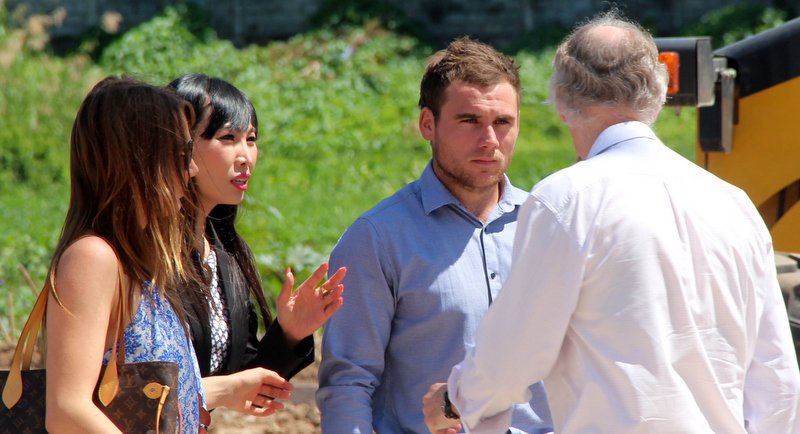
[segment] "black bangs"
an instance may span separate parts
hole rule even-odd
[[[222,80],[215,78],[211,78],[208,83],[207,91],[211,101],[212,109],[211,118],[205,131],[200,134],[205,138],[210,139],[220,129],[224,127],[236,131],[247,131],[251,123],[257,132],[258,128],[257,117],[253,106],[246,95],[230,84]]]

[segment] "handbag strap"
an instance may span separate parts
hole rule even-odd
[[[23,390],[21,371],[29,370],[39,331],[43,322],[48,298],[51,288],[49,282],[39,294],[32,310],[23,328],[16,346],[5,385],[2,394],[2,400],[6,408],[10,409],[20,400]],[[116,396],[119,390],[118,363],[124,363],[124,336],[121,335],[123,316],[127,310],[128,298],[124,293],[122,286],[123,271],[120,263],[118,261],[118,288],[117,319],[114,330],[115,342],[98,391],[98,398],[103,405],[108,406]],[[121,347],[118,361],[118,347]]]
[[[2,401],[8,409],[12,408],[21,398],[23,386],[22,382],[21,371],[29,369],[39,330],[42,323],[49,293],[49,285],[47,285],[39,294],[32,310],[23,328],[14,353],[9,371],[2,395]]]
[[[125,354],[124,341],[124,330],[122,329],[123,315],[127,310],[128,298],[124,292],[123,287],[123,273],[121,263],[118,262],[118,287],[117,320],[115,325],[114,334],[116,341],[112,347],[111,354],[98,389],[98,399],[104,406],[108,406],[116,396],[119,390],[118,363],[124,363]]]

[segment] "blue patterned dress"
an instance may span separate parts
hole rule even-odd
[[[125,363],[155,361],[165,361],[178,363],[179,368],[178,401],[183,419],[182,434],[197,434],[199,425],[199,409],[198,394],[202,396],[202,387],[201,376],[193,348],[179,319],[169,303],[160,293],[148,283],[143,286],[141,301],[132,321],[124,331]],[[110,355],[110,349],[104,357],[104,364],[108,362]]]

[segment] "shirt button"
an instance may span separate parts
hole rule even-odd
[[[495,279],[496,275],[496,273],[492,272],[490,275],[491,280],[492,279]]]

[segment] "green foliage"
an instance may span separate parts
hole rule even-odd
[[[384,30],[369,26],[365,28],[341,30],[324,29],[271,45],[263,49],[252,47],[248,50],[256,59],[232,81],[250,94],[259,111],[261,156],[251,186],[258,194],[248,194],[240,229],[248,240],[256,240],[265,247],[257,252],[264,274],[277,277],[288,263],[301,272],[308,272],[326,258],[330,248],[348,223],[372,204],[414,178],[427,161],[427,148],[415,131],[417,84],[424,56],[414,55],[418,50],[413,40],[388,33]],[[388,161],[393,162],[392,171],[385,170]]]
[[[158,17],[130,32],[119,34],[115,24],[107,24],[117,20],[122,21],[123,16],[115,17],[116,13],[108,11],[104,13],[111,16],[107,22],[105,15],[99,22],[82,33],[68,52],[90,55],[95,62],[107,61],[112,68],[122,66],[116,63],[121,56],[152,47],[168,55],[171,49],[180,49],[195,46],[198,42],[207,43],[216,38],[208,15],[204,10],[194,3],[181,2],[174,6],[165,8]],[[136,43],[151,44],[158,41],[158,45],[148,45],[136,47]],[[123,35],[127,38],[124,42],[116,43]],[[172,54],[183,55],[183,51]],[[105,52],[106,59],[100,59]]]
[[[28,34],[18,26],[25,24],[9,18],[7,11],[0,2],[0,127],[0,341],[14,330],[18,333],[33,302],[33,293],[22,279],[18,265],[23,265],[32,275],[37,285],[42,285],[49,262],[51,250],[55,243],[62,224],[68,198],[68,147],[70,130],[76,112],[84,95],[103,73],[84,56],[61,58],[50,55],[27,44]],[[8,314],[12,309],[15,313],[14,319]]]
[[[222,64],[232,57],[238,57],[237,51],[230,42],[218,39],[208,24],[208,19],[201,10],[194,6],[183,4],[165,8],[160,15],[132,29],[110,44],[100,55],[99,64],[110,73],[121,74],[130,74],[154,83],[165,83],[176,77],[190,72],[203,71],[211,75],[219,75],[227,70]]]
[[[731,44],[747,37],[769,29],[784,23],[788,14],[787,11],[777,8],[752,5],[733,4],[713,11],[705,15],[697,22],[689,25],[679,31],[680,35],[695,36],[711,36],[714,47],[720,48]]]
[[[66,152],[71,124],[81,98],[96,75],[97,69],[83,57],[60,59],[47,54],[37,45],[40,41],[48,39],[48,35],[26,29],[27,24],[18,17],[12,18],[0,2],[0,107],[0,182],[0,186],[9,186],[23,184],[42,189],[53,183],[65,182],[67,174],[64,162],[68,157]],[[50,17],[37,15],[38,22],[47,22]],[[62,87],[61,83],[71,83],[66,87]]]
[[[431,40],[430,34],[425,31],[425,27],[420,25],[397,6],[378,0],[323,0],[311,20],[311,24],[316,28],[336,29],[349,28],[356,28],[376,25],[396,33],[410,35],[421,41],[427,41]]]
[[[75,113],[83,96],[97,77],[97,70],[80,57],[64,60],[36,53],[27,53],[18,57],[14,63],[0,75],[0,120],[5,127],[0,128],[0,185],[12,185],[21,183],[40,188],[56,183],[66,182],[68,176],[64,162],[68,159],[68,147],[69,133]],[[63,87],[63,83],[71,83],[69,87]]]
[[[521,52],[514,58],[520,69],[520,76],[523,88],[520,118],[520,130],[513,162],[509,169],[509,176],[516,185],[524,189],[530,189],[535,182],[574,161],[574,153],[568,131],[563,127],[557,115],[548,102],[548,85],[551,73],[550,64],[554,50],[546,50],[538,53]]]
[[[504,50],[513,53],[517,53],[521,51],[534,52],[554,47],[569,33],[570,29],[568,26],[557,24],[548,24],[550,25],[539,26],[534,30],[526,32],[517,38]]]
[[[7,23],[8,17],[8,12],[4,4],[4,0],[0,0],[0,43],[4,43],[8,34],[8,27]]]
[[[17,269],[20,262],[30,270],[37,284],[42,282],[64,218],[68,200],[68,153],[69,131],[81,100],[95,82],[107,74],[132,73],[161,85],[185,73],[202,72],[227,79],[248,94],[259,112],[259,158],[237,226],[253,250],[267,288],[277,295],[285,266],[291,266],[302,280],[322,261],[345,228],[360,214],[419,175],[430,158],[430,148],[417,131],[419,80],[431,49],[417,39],[390,31],[373,20],[364,20],[360,26],[347,25],[320,28],[285,41],[239,49],[213,35],[201,13],[186,6],[165,9],[162,14],[116,38],[102,51],[60,57],[24,49],[7,68],[0,66],[0,194],[0,340],[8,328],[6,295],[13,293],[17,320],[25,316],[33,300]],[[515,57],[521,68],[522,82],[521,133],[509,173],[514,183],[526,190],[543,177],[575,161],[570,136],[546,101],[552,49],[519,52]],[[656,124],[660,135],[690,158],[693,154],[694,110],[685,110],[677,117],[668,111]],[[0,38],[0,46],[5,46],[6,36]],[[100,59],[95,64],[89,54]]]
[[[379,151],[388,145],[385,140],[396,140],[391,137],[399,125],[386,123],[385,119],[405,118],[415,113],[416,102],[413,95],[400,99],[396,93],[399,87],[404,95],[416,92],[414,78],[420,74],[419,58],[407,56],[414,48],[412,41],[385,34],[367,34],[352,32],[332,38],[326,31],[293,39],[287,43],[271,46],[269,52],[275,60],[267,72],[258,62],[242,74],[237,82],[244,88],[250,90],[257,107],[281,108],[267,112],[261,136],[275,137],[268,150],[276,155],[290,155],[294,158],[306,160],[332,157],[359,151]],[[318,146],[323,137],[325,146]],[[378,140],[371,139],[364,134],[369,134]],[[282,53],[295,53],[283,57]]]
[[[0,183],[7,185],[18,183],[33,183],[46,184],[64,180],[63,164],[58,161],[62,156],[50,151],[58,134],[65,131],[64,124],[51,116],[54,108],[47,105],[48,99],[56,97],[61,89],[51,86],[36,90],[24,85],[25,80],[35,80],[45,82],[47,77],[69,75],[69,67],[61,63],[51,63],[49,59],[32,57],[29,61],[16,61],[9,69],[9,73],[0,77],[0,88],[5,89],[0,95],[0,116],[9,124],[16,127],[0,129]],[[28,146],[20,146],[23,142]]]
[[[62,186],[54,186],[51,190],[30,189],[25,187],[16,188],[12,193],[1,192],[0,227],[0,342],[14,331],[19,332],[23,321],[30,309],[34,300],[34,293],[23,279],[19,268],[20,264],[33,276],[35,284],[41,289],[49,264],[52,246],[55,244],[67,203],[63,200],[47,200],[47,198],[61,198],[69,196]],[[14,324],[11,323],[11,316],[6,314],[12,308],[8,305],[13,298]]]

